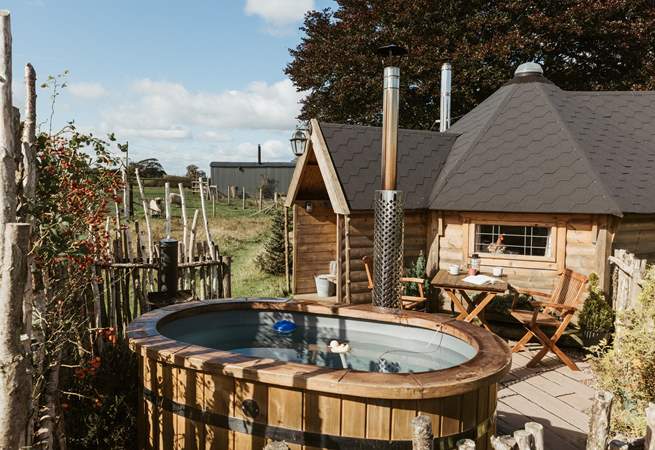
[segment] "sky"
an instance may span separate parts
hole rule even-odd
[[[210,161],[256,161],[257,144],[261,144],[264,161],[290,161],[293,157],[289,143],[303,95],[282,72],[290,59],[288,49],[297,46],[302,36],[299,27],[306,11],[332,6],[331,0],[196,0],[189,1],[157,0],[4,0],[2,8],[11,11],[13,42],[13,69],[14,105],[24,105],[23,66],[30,61],[37,72],[37,86],[53,75],[68,71],[66,86],[56,101],[53,128],[58,129],[73,119],[80,129],[101,136],[113,131],[121,142],[129,141],[130,160],[157,157],[169,174],[184,174],[187,165],[194,164],[207,171]],[[49,117],[51,101],[47,90],[38,88],[37,118],[42,122]]]

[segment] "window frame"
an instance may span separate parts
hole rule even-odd
[[[482,265],[498,265],[511,267],[518,264],[522,261],[534,263],[544,263],[554,267],[558,261],[560,245],[560,241],[565,238],[566,231],[561,229],[561,225],[554,221],[543,222],[527,221],[504,219],[497,217],[492,218],[473,217],[464,219],[468,229],[465,231],[467,239],[466,239],[464,251],[467,261],[474,252],[479,255],[482,260]],[[503,253],[497,254],[485,252],[475,252],[475,237],[477,225],[495,225],[524,226],[550,228],[550,243],[551,247],[549,256],[543,256],[508,254]]]

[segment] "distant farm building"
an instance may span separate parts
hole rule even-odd
[[[253,195],[258,192],[261,187],[265,196],[272,196],[275,192],[283,194],[286,193],[295,167],[295,162],[262,162],[260,157],[258,162],[211,162],[210,169],[211,184],[217,186],[218,190],[222,192],[227,192],[229,186],[234,186],[239,191],[245,190],[247,194]]]

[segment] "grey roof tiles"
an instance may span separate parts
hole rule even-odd
[[[399,154],[398,179],[399,189],[406,192],[406,208],[411,209],[561,213],[591,213],[620,215],[624,213],[655,213],[655,92],[573,92],[563,91],[543,77],[531,77],[506,84],[457,122],[447,133],[407,130],[399,130]],[[380,128],[320,124],[346,197],[352,209],[371,209],[374,190],[380,185]]]

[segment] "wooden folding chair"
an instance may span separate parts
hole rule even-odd
[[[518,352],[535,336],[544,346],[528,363],[528,367],[534,367],[551,350],[558,358],[572,370],[579,371],[578,367],[556,344],[565,331],[583,299],[587,282],[587,277],[567,269],[560,274],[559,282],[552,294],[531,290],[512,288],[515,294],[510,315],[523,324],[527,331],[525,335],[513,347],[512,352]],[[514,309],[519,294],[548,298],[548,301],[531,301],[534,311]],[[555,327],[555,332],[550,338],[541,330],[541,326]]]
[[[427,298],[424,293],[424,285],[426,280],[422,278],[406,277],[401,277],[400,281],[402,284],[403,293],[401,296],[401,309],[416,310],[424,310],[426,306]],[[368,256],[364,256],[362,259],[368,279],[368,288],[372,290],[374,286],[373,282],[372,267],[372,259]],[[418,287],[419,296],[414,296],[404,295],[406,288],[406,283],[416,283]]]

